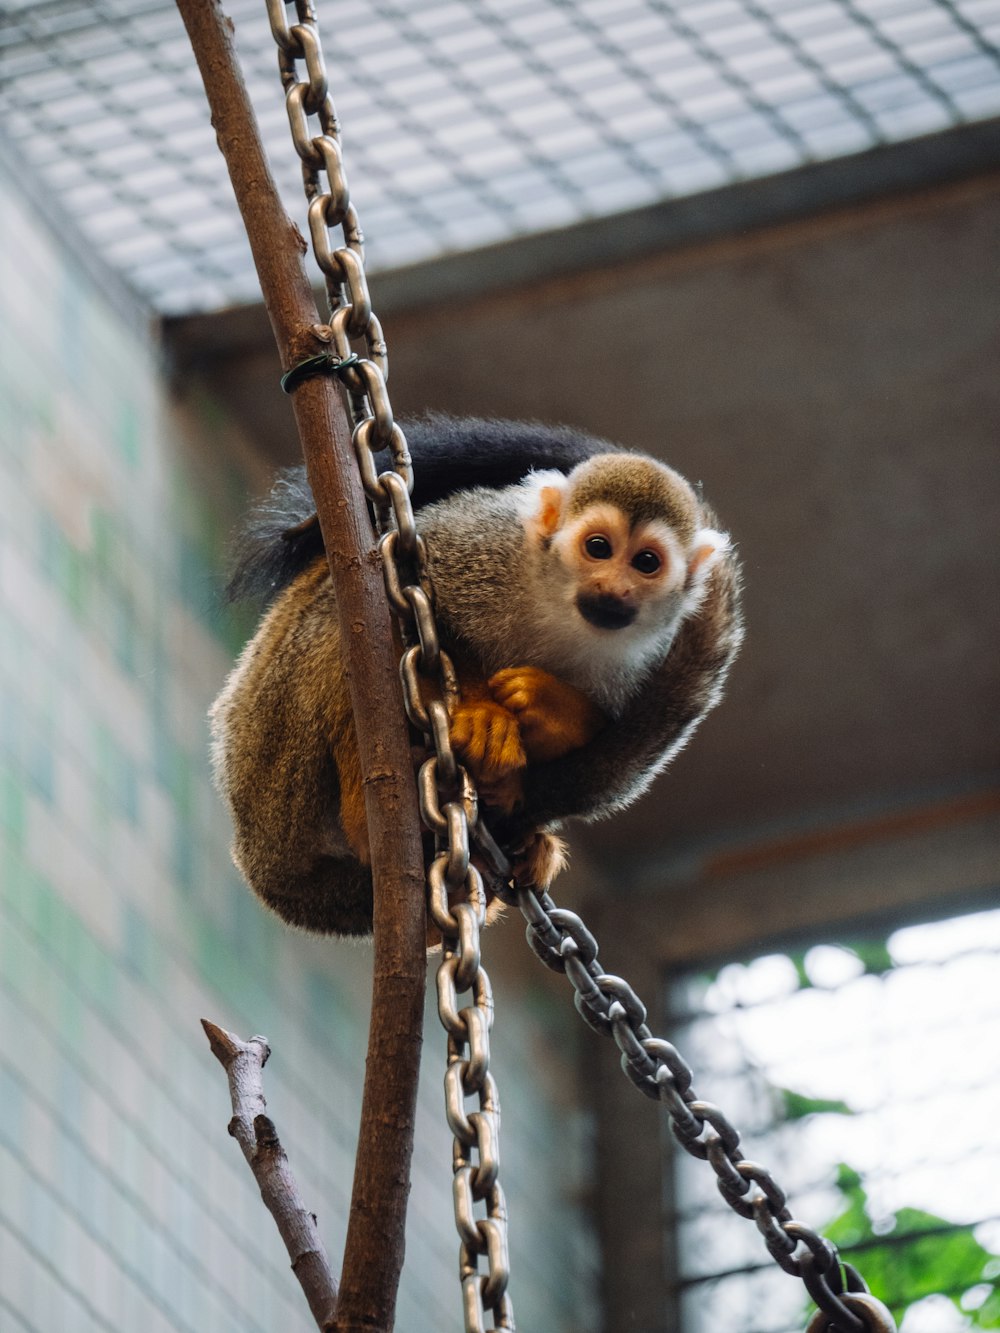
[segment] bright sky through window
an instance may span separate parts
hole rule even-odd
[[[689,1017],[671,1033],[695,1071],[699,1096],[719,1104],[742,1133],[742,1150],[768,1167],[789,1194],[793,1215],[820,1229],[841,1218],[837,1244],[869,1277],[884,1264],[904,1305],[908,1300],[904,1234],[931,1229],[916,1267],[924,1276],[926,1294],[906,1312],[900,1333],[942,1333],[996,1325],[976,1321],[1000,1314],[1000,1099],[1000,910],[899,929],[884,938],[819,944],[800,953],[774,953],[724,967],[714,976],[689,977],[675,989],[674,1008]],[[686,1284],[684,1333],[705,1333],[729,1326],[754,1333],[779,1333],[804,1327],[801,1288],[770,1262],[754,1227],[725,1209],[704,1163],[679,1154],[677,1168],[681,1273]]]

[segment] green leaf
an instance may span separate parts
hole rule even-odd
[[[1000,1328],[1000,1286],[994,1281],[991,1293],[979,1308],[971,1313],[974,1321],[974,1327],[985,1329],[993,1329]]]
[[[872,939],[859,942],[852,942],[847,946],[864,964],[865,973],[875,975],[881,975],[891,970],[896,966],[884,940],[876,940]]]
[[[850,1167],[842,1163],[838,1166],[836,1186],[847,1202],[847,1207],[823,1229],[823,1234],[841,1249],[849,1248],[874,1237],[871,1221],[867,1211],[867,1195],[862,1187],[860,1175]]]
[[[789,1089],[779,1088],[776,1090],[781,1100],[783,1118],[787,1121],[801,1120],[810,1115],[824,1113],[851,1115],[856,1114],[847,1103],[838,1099],[812,1098]]]
[[[836,1184],[847,1206],[823,1231],[843,1251],[857,1249],[851,1258],[862,1273],[874,1296],[887,1304],[898,1322],[909,1307],[931,1294],[942,1294],[949,1298],[974,1329],[1000,1329],[1000,1279],[996,1275],[996,1259],[975,1238],[972,1226],[952,1225],[939,1216],[912,1207],[897,1210],[890,1230],[875,1233],[868,1207],[868,1197],[859,1174],[847,1164],[839,1164]],[[993,1291],[976,1310],[963,1309],[961,1302],[966,1292],[986,1282]]]
[[[809,977],[805,964],[806,951],[801,950],[790,952],[786,955],[792,963],[796,971],[799,990],[813,989],[813,983]]]

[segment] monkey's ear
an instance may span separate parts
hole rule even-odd
[[[530,474],[523,484],[525,488],[524,519],[528,531],[539,538],[549,538],[556,532],[562,519],[564,495],[567,485],[567,477],[553,469]]]
[[[541,535],[549,537],[553,535],[559,527],[562,513],[563,492],[561,488],[554,486],[545,486],[540,489],[538,497],[539,501],[535,517],[535,527]]]
[[[698,585],[705,581],[712,569],[721,557],[730,549],[731,543],[728,535],[713,529],[706,528],[698,531],[694,539],[688,564],[688,582],[692,585]]]

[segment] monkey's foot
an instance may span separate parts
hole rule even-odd
[[[477,793],[481,802],[485,805],[509,814],[520,804],[523,798],[522,770],[518,770],[501,778],[493,780],[478,779],[476,783]]]
[[[451,741],[461,760],[470,770],[478,785],[487,786],[498,783],[516,773],[526,765],[526,758],[517,720],[510,711],[489,699],[459,704],[451,720],[450,735]]]
[[[606,719],[589,698],[573,686],[538,668],[524,666],[502,669],[489,679],[488,688],[495,701],[517,718],[524,750],[531,761],[543,761],[557,758],[586,744],[603,726]]]
[[[568,863],[568,847],[564,840],[556,834],[542,830],[534,833],[515,855],[512,871],[517,886],[543,889],[547,889],[558,874],[564,870]]]

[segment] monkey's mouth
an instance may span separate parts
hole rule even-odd
[[[608,594],[581,594],[576,599],[577,608],[584,619],[593,626],[603,629],[622,629],[632,624],[637,616],[636,608],[625,603],[615,596]]]

